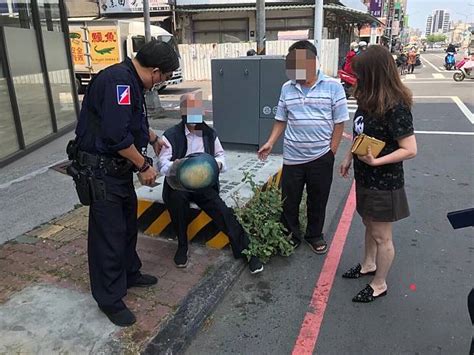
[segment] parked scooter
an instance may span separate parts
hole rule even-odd
[[[353,93],[353,91],[354,87],[357,82],[357,78],[355,76],[348,73],[343,70],[339,70],[338,72],[338,76],[340,79],[345,91],[346,95],[347,98],[351,98],[350,97]]]
[[[445,58],[445,66],[446,70],[450,70],[454,68],[455,66],[455,53],[453,52],[447,52],[447,54]]]

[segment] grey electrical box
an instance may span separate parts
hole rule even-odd
[[[269,136],[272,128],[282,86],[287,80],[285,69],[285,59],[281,56],[251,56],[247,57],[212,60],[213,123],[224,146],[245,149],[256,149],[265,143]],[[282,153],[282,137],[273,148],[273,153]]]

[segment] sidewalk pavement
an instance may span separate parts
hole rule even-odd
[[[67,141],[73,136],[71,132],[4,168],[0,177],[0,223],[3,227],[0,236],[0,353],[44,354],[59,353],[159,353],[168,350],[174,353],[182,349],[201,325],[230,285],[245,267],[242,262],[234,260],[229,252],[209,249],[195,244],[191,246],[190,265],[185,270],[175,268],[173,261],[176,243],[167,239],[139,236],[138,251],[143,263],[142,271],[159,277],[158,285],[147,289],[130,289],[125,301],[137,317],[137,323],[129,328],[117,328],[100,312],[90,293],[87,260],[87,229],[88,207],[72,208],[78,203],[70,178],[51,169],[51,166],[66,159],[64,148]],[[179,102],[179,95],[202,87],[207,96],[210,91],[209,82],[195,83],[168,90],[162,97],[163,102],[168,102],[166,118],[151,120],[150,125],[160,133],[180,120],[179,111],[171,106]]]
[[[217,287],[208,283],[217,281],[215,273],[220,273],[223,264],[235,274],[242,270],[243,263],[234,261],[228,252],[210,249],[193,244],[190,249],[190,265],[185,269],[178,269],[174,266],[173,257],[176,247],[176,242],[160,238],[139,237],[138,251],[143,263],[142,271],[159,277],[158,285],[150,288],[131,288],[124,301],[137,316],[137,323],[129,328],[117,328],[100,312],[90,293],[86,249],[88,208],[80,207],[30,231],[0,246],[0,335],[0,353],[114,353],[118,352],[135,353],[152,349],[154,353],[161,352],[162,348],[155,346],[164,342],[157,335],[160,331],[165,333],[167,344],[177,341],[183,347],[183,338],[193,334],[182,335],[172,320],[177,313],[185,313],[186,322],[194,323],[192,331],[196,331],[205,317],[193,320],[193,312],[203,306],[208,312],[214,305],[195,305],[189,307],[194,290],[201,288],[198,303],[206,302]],[[203,291],[202,286],[207,283],[211,290]],[[183,329],[187,325],[178,320]],[[229,285],[224,283],[221,292]]]

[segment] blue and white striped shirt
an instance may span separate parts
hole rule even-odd
[[[275,120],[287,122],[284,138],[283,159],[285,165],[292,165],[303,164],[317,159],[329,151],[334,125],[349,120],[349,116],[345,91],[341,84],[334,79],[326,76],[319,71],[318,79],[305,96],[300,84],[290,81],[283,84]]]

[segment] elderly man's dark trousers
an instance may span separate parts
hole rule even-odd
[[[127,285],[132,284],[140,275],[141,262],[136,252],[137,236],[137,199],[131,177],[120,179],[105,176],[104,179],[106,183],[106,199],[101,201],[95,201],[90,205],[88,240],[88,252],[90,279],[92,295],[102,309],[113,312],[123,309],[125,306],[121,299],[127,294]]]
[[[234,257],[239,258],[242,256],[241,252],[248,247],[249,241],[248,237],[237,220],[231,208],[227,207],[224,201],[220,197],[217,191],[211,187],[204,192],[189,192],[174,190],[165,182],[163,193],[163,198],[170,215],[173,227],[178,237],[178,246],[181,248],[187,248],[188,243],[187,238],[187,227],[190,220],[190,202],[194,202],[205,212],[209,215],[220,230],[226,234],[229,238]]]

